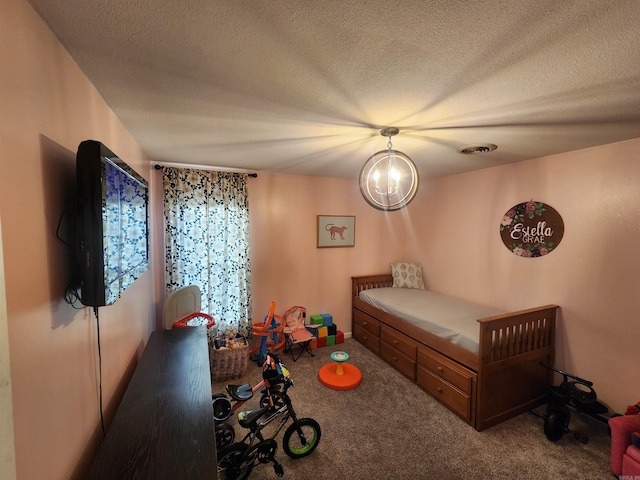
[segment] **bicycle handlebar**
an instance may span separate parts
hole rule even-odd
[[[263,372],[269,369],[273,369],[279,374],[284,376],[291,385],[293,385],[293,382],[290,378],[290,373],[281,360],[279,356],[268,351],[267,351],[265,355],[265,360],[262,365]]]
[[[577,382],[585,385],[590,387],[593,386],[593,382],[586,380],[559,369],[551,365],[549,365],[543,362],[540,362],[540,365],[545,367],[558,373],[559,373],[565,377],[565,379],[568,377],[573,379]]]

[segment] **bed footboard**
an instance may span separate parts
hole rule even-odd
[[[527,411],[545,401],[548,386],[551,380],[551,371],[540,366],[540,362],[553,363],[555,351],[555,322],[558,305],[547,305],[540,307],[478,320],[480,327],[480,362],[478,372],[478,379],[476,428],[480,430]]]

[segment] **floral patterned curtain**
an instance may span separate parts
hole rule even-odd
[[[211,314],[216,322],[217,334],[237,334],[248,336],[251,324],[251,273],[249,253],[249,213],[246,174],[163,167],[165,233],[165,276],[167,293],[187,285],[197,285],[202,293],[202,311]]]

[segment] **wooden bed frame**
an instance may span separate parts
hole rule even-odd
[[[479,431],[545,403],[548,386],[552,379],[552,371],[539,365],[541,361],[552,365],[554,359],[555,321],[558,305],[550,305],[479,319],[479,354],[474,353],[362,301],[358,296],[361,291],[372,288],[391,287],[393,283],[391,274],[352,277],[352,336],[421,387]]]

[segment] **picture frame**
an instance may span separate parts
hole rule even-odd
[[[355,243],[355,216],[317,215],[317,248],[344,247],[354,247]]]

